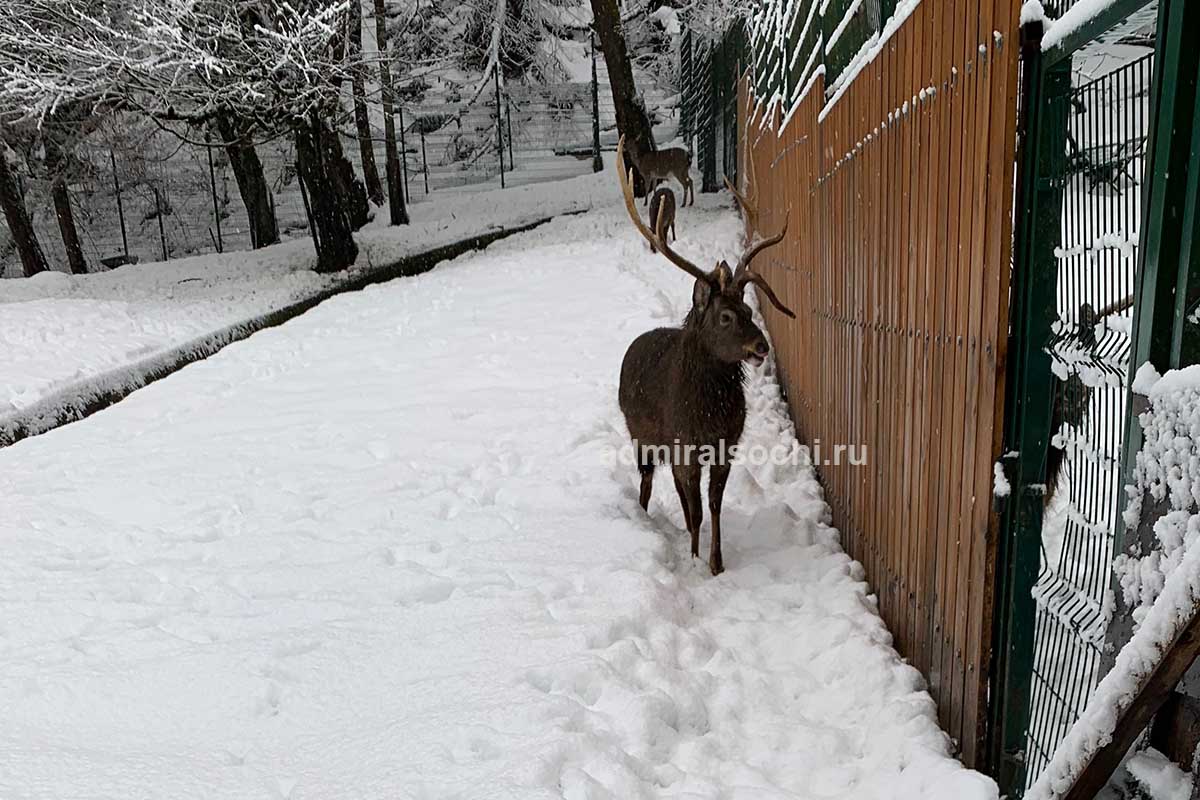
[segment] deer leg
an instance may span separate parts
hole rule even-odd
[[[686,465],[675,468],[675,474],[686,496],[685,509],[690,509],[690,513],[686,514],[691,541],[691,552],[693,557],[699,557],[699,543],[700,529],[703,519],[703,512],[701,492],[701,468],[697,465]]]
[[[713,575],[719,575],[723,570],[723,563],[721,549],[721,510],[723,495],[730,470],[730,464],[714,464],[710,469],[710,480],[708,494],[709,506],[712,517],[712,528],[709,565]]]
[[[644,511],[648,511],[648,506],[651,495],[655,465],[653,461],[649,460],[644,460],[639,453],[638,469],[641,479],[639,497],[639,502]]]
[[[678,474],[673,472],[674,483],[685,518],[685,525],[690,534],[692,528],[692,516],[687,497],[687,493],[685,487]]]

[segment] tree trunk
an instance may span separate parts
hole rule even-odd
[[[278,243],[279,233],[271,201],[270,190],[255,148],[250,142],[247,126],[241,125],[232,118],[224,114],[216,116],[216,126],[231,165],[247,215],[251,233],[252,245],[255,249]]]
[[[617,0],[591,0],[595,27],[606,63],[618,129],[625,137],[630,147],[644,153],[656,150],[650,123],[645,107],[637,91],[623,33],[619,8]],[[636,196],[643,196],[645,192],[644,182],[634,167],[634,188]]]
[[[382,206],[384,199],[383,191],[374,155],[372,135],[365,97],[365,88],[366,68],[361,59],[362,47],[362,13],[361,0],[350,0],[348,54],[354,65],[352,75],[352,92],[355,122],[360,152],[360,157],[366,190],[369,198],[376,206]]]
[[[317,272],[339,272],[352,265],[357,257],[358,249],[354,241],[350,209],[346,206],[351,197],[338,188],[339,181],[344,181],[344,167],[331,158],[333,147],[328,143],[337,139],[336,133],[328,130],[320,120],[315,118],[297,124],[295,132],[298,174],[306,190],[313,242],[317,253]],[[335,191],[329,191],[327,187],[334,187]],[[366,203],[365,192],[361,200]]]
[[[409,219],[405,205],[404,190],[396,140],[395,125],[393,115],[393,90],[385,15],[385,0],[374,0],[374,7],[378,50],[380,57],[380,80],[385,129],[386,169],[388,188],[390,220],[391,225],[409,224]]]
[[[67,163],[57,131],[50,130],[44,140],[45,162],[51,182],[51,194],[57,221],[71,274],[87,274],[87,266],[74,218],[66,175]]]
[[[331,182],[324,185],[332,187],[341,198],[341,202],[346,210],[353,231],[357,231],[369,221],[370,207],[364,185],[355,174],[352,164],[345,154],[338,133],[323,126],[320,141],[323,147],[322,154]]]
[[[8,226],[22,262],[24,276],[29,277],[48,269],[44,255],[21,196],[17,180],[10,167],[2,149],[0,149],[0,200]]]

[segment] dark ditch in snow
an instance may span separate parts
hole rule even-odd
[[[8,418],[0,421],[0,448],[85,418],[117,403],[137,390],[166,377],[195,362],[206,359],[230,344],[247,338],[258,331],[281,325],[337,295],[361,290],[370,285],[429,272],[440,263],[470,252],[484,249],[496,241],[537,228],[560,216],[568,216],[584,212],[575,211],[542,218],[522,225],[498,229],[412,255],[386,265],[373,266],[337,285],[302,300],[206,334],[166,351],[63,388]]]

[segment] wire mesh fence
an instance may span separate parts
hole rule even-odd
[[[725,177],[735,177],[738,166],[738,104],[737,83],[743,71],[749,67],[750,52],[743,25],[738,23],[732,26],[718,42],[710,42],[685,34],[681,47],[680,64],[681,84],[679,122],[680,135],[696,155],[696,164],[702,175],[702,191],[716,191]]]
[[[1107,619],[1106,600],[1114,536],[1122,503],[1122,458],[1133,312],[1127,300],[1133,294],[1141,210],[1141,191],[1147,143],[1153,58],[1152,51],[1092,80],[1076,80],[1046,100],[1058,110],[1050,116],[1067,120],[1066,145],[1042,176],[1061,190],[1061,239],[1054,251],[1057,262],[1057,315],[1049,350],[1057,390],[1052,407],[1049,488],[1054,494],[1043,521],[1041,563],[1034,590],[1036,630],[1027,754],[1027,781],[1035,780],[1084,706],[1099,679]]]
[[[204,134],[193,131],[186,142],[146,121],[125,116],[102,127],[78,144],[68,168],[68,188],[77,227],[90,270],[100,270],[125,263],[158,261],[206,253],[245,250],[253,246],[247,216],[228,157],[219,143],[204,144]],[[594,81],[540,85],[500,85],[470,102],[455,102],[408,87],[394,108],[406,201],[415,204],[450,193],[516,186],[583,175],[600,168],[599,149],[616,146],[615,112],[602,59],[597,59]],[[280,233],[284,239],[308,235],[308,219],[296,174],[294,145],[288,136],[256,144]],[[68,261],[50,198],[50,180],[25,174],[20,187],[47,259],[57,269]],[[386,163],[382,111],[374,104],[369,109],[372,148],[379,173]],[[6,229],[0,222],[0,277],[19,275],[19,259]],[[343,131],[343,149],[361,177],[360,149],[349,119]]]

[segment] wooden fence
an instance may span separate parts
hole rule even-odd
[[[763,303],[800,435],[821,450],[817,467],[846,548],[864,567],[900,653],[927,676],[943,727],[958,741],[966,764],[984,766],[997,526],[993,505],[993,467],[1001,454],[1008,319],[1019,51],[1018,4],[1008,0],[924,0],[890,33],[885,27],[881,52],[844,86],[828,93],[819,73],[784,125],[778,107],[764,112],[749,78],[739,82],[738,139],[758,178],[762,234],[775,232],[790,208],[791,228],[785,244],[766,253],[756,262],[798,317],[790,321]],[[831,464],[836,444],[867,446],[867,465]]]

